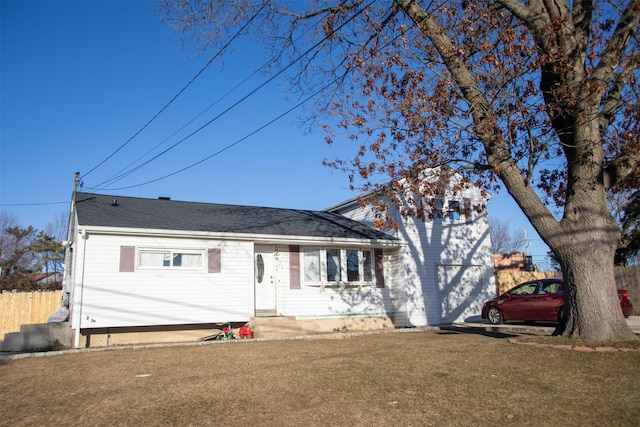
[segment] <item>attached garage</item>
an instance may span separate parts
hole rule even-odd
[[[486,293],[487,284],[484,276],[486,269],[479,265],[442,265],[437,265],[437,285],[441,317],[441,323],[452,323],[465,321],[466,318],[476,315],[480,312],[483,299],[482,295]]]

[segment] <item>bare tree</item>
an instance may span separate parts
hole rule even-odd
[[[44,232],[49,236],[53,237],[57,242],[61,242],[67,239],[67,233],[69,218],[69,211],[63,211],[57,213],[54,217],[53,221],[49,222],[46,226]]]
[[[596,341],[637,339],[622,317],[615,287],[613,260],[621,232],[608,207],[606,193],[637,186],[630,176],[637,167],[640,153],[638,111],[640,49],[637,34],[640,17],[640,0],[623,1],[473,0],[434,2],[412,0],[311,2],[307,5],[295,2],[288,6],[269,1],[208,1],[161,0],[160,11],[173,28],[202,49],[223,48],[237,33],[271,44],[272,66],[287,72],[294,93],[322,93],[310,109],[310,120],[323,120],[330,145],[345,136],[354,146],[354,157],[326,162],[347,172],[353,187],[378,190],[404,210],[405,214],[425,215],[425,208],[454,172],[489,191],[504,186],[548,246],[559,258],[565,279],[566,317],[555,333]],[[414,205],[401,206],[399,181],[422,195]],[[426,169],[437,170],[442,176],[427,186],[422,178]]]
[[[492,250],[493,254],[510,254],[516,252],[521,251],[525,243],[524,239],[524,235],[516,232],[512,233],[509,226],[509,223],[498,218],[490,217],[489,220],[489,228],[491,236]]]

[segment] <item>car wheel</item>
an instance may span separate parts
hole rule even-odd
[[[490,323],[496,325],[501,324],[503,321],[503,315],[501,311],[496,307],[492,306],[488,309],[487,314],[487,318]]]
[[[564,307],[561,307],[558,312],[558,321],[560,324],[563,320],[564,316]]]

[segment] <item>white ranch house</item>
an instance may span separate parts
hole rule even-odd
[[[258,324],[260,319],[286,319],[297,324],[296,333],[308,333],[338,330],[418,326],[457,322],[479,314],[484,301],[495,294],[487,217],[485,212],[462,215],[455,206],[481,202],[478,189],[470,189],[443,201],[443,211],[432,220],[404,219],[396,215],[400,229],[383,231],[372,228],[373,213],[354,199],[321,211],[201,203],[104,195],[79,192],[75,194],[70,241],[63,289],[67,294],[75,347],[157,341],[196,340],[229,322]]]

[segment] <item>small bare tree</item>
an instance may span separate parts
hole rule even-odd
[[[509,223],[498,218],[490,217],[489,220],[489,228],[491,237],[492,251],[495,254],[509,254],[521,251],[525,244],[524,235],[516,232],[515,233],[511,232]]]

